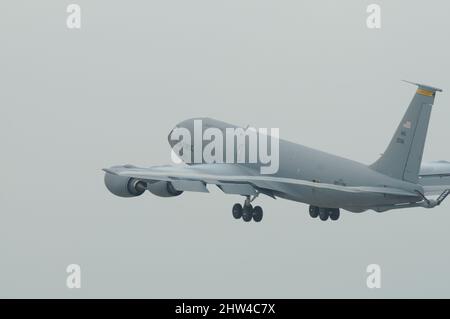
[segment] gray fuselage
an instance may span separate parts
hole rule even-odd
[[[279,170],[271,176],[309,181],[317,183],[322,183],[346,186],[367,186],[396,188],[412,192],[423,191],[421,185],[407,182],[384,175],[361,163],[320,151],[281,139],[279,139]],[[277,191],[273,192],[276,196],[321,207],[336,208],[343,208],[350,211],[359,212],[369,209],[376,209],[398,204],[409,203],[421,200],[420,196],[414,197],[408,196],[367,193],[351,193],[335,190],[315,188],[303,185],[280,185]],[[178,124],[176,128],[185,128],[191,132],[193,136],[194,120],[202,120],[203,128],[212,127],[217,128],[224,132],[226,128],[234,128],[238,126],[208,118],[199,118],[184,121]],[[251,174],[260,175],[260,168],[263,164],[259,162],[253,163],[242,163],[236,164],[246,167]],[[245,143],[245,151],[249,150],[248,139]],[[172,148],[175,143],[169,139]],[[233,153],[238,152],[235,146]],[[223,153],[227,151],[224,146]],[[193,137],[191,142],[193,144]]]

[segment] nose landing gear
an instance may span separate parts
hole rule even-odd
[[[241,217],[244,222],[249,222],[253,219],[255,222],[259,222],[262,220],[263,216],[263,209],[259,206],[252,207],[251,203],[256,197],[256,196],[251,199],[248,195],[242,207],[242,205],[238,203],[234,204],[233,208],[232,209],[232,214],[235,219],[240,219]]]

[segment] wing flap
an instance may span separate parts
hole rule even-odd
[[[252,186],[248,184],[240,184],[228,183],[225,183],[217,185],[224,193],[229,194],[234,194],[252,196],[256,195],[257,193],[256,189]]]
[[[180,191],[184,191],[201,192],[207,193],[209,192],[207,188],[205,183],[200,181],[182,180],[173,180],[175,181],[171,181],[171,183],[176,190]]]

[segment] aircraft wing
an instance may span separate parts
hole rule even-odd
[[[417,197],[417,194],[400,189],[385,187],[359,186],[346,186],[316,182],[284,177],[279,177],[271,175],[260,175],[258,171],[234,164],[196,164],[198,165],[182,166],[169,165],[161,166],[155,166],[147,168],[141,168],[129,165],[121,166],[116,166],[103,170],[111,174],[139,179],[151,183],[159,181],[170,181],[176,190],[183,191],[187,191],[208,192],[206,185],[211,184],[217,185],[222,191],[229,194],[250,195],[255,195],[259,192],[275,198],[277,193],[283,193],[297,196],[299,187],[291,187],[294,186],[303,186],[309,188],[329,190],[351,193],[374,193],[401,196],[406,196]]]

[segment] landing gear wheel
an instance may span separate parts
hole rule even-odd
[[[330,212],[329,216],[331,220],[335,221],[339,219],[340,215],[340,211],[337,207],[337,209],[332,209]]]
[[[317,218],[319,215],[319,208],[315,206],[310,206],[309,209],[309,213],[312,218]]]
[[[329,213],[327,209],[320,209],[319,212],[319,216],[320,220],[325,221],[328,219],[329,215]]]
[[[235,219],[240,219],[242,217],[243,213],[243,209],[241,204],[237,203],[233,206],[232,210],[232,214]]]
[[[254,221],[256,222],[260,222],[262,220],[263,216],[263,211],[261,207],[259,206],[257,206],[253,208],[252,216]]]
[[[245,205],[242,211],[242,219],[246,222],[252,221],[251,220],[253,216],[253,209],[252,205]]]

